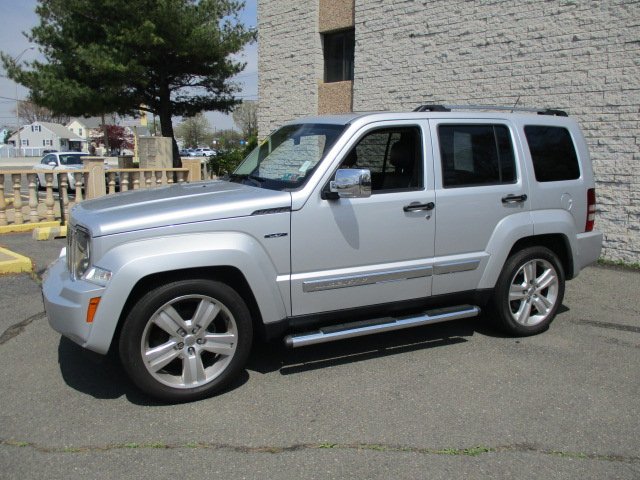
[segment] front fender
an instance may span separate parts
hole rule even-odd
[[[104,292],[95,316],[88,342],[93,350],[103,353],[107,353],[124,306],[130,293],[138,282],[149,275],[187,269],[226,266],[235,267],[243,273],[256,299],[264,323],[279,320],[286,317],[285,303],[278,289],[276,280],[278,273],[269,256],[256,239],[246,234],[235,232],[214,232],[208,233],[168,236],[146,239],[123,244],[112,249],[96,262],[97,266],[113,272],[113,276]]]

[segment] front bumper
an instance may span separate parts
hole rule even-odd
[[[73,281],[66,267],[66,257],[63,256],[50,265],[44,277],[42,288],[45,310],[49,323],[53,329],[80,345],[88,349],[103,353],[91,345],[90,336],[92,324],[87,322],[87,309],[91,298],[103,296],[104,288],[82,280]]]

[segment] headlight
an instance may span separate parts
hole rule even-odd
[[[111,278],[112,272],[106,270],[99,267],[91,267],[83,278],[88,281],[104,287],[105,287]]]
[[[85,230],[79,227],[74,228],[70,228],[68,232],[67,265],[73,279],[78,279],[86,272],[90,265],[90,249],[91,241],[89,233]]]

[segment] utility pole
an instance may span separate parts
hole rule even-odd
[[[18,148],[16,156],[21,157],[20,153],[22,148],[21,139],[21,127],[19,117],[19,109],[18,90],[18,86],[17,82],[13,82],[15,83],[15,87],[16,109],[15,107],[16,114],[17,136],[17,146]]]
[[[104,137],[104,147],[106,151],[105,156],[110,156],[110,148],[108,136],[108,131],[107,127],[105,123],[105,115],[103,112],[101,115],[102,128]]]
[[[19,116],[19,107],[18,88],[18,84],[14,80],[15,86],[16,113],[17,134],[18,144],[17,156],[23,156],[19,154],[22,152],[21,135],[21,126]],[[32,46],[23,50],[14,60],[16,64],[20,59],[27,51],[35,49],[36,47]]]

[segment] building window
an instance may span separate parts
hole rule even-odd
[[[49,140],[45,139],[43,141],[43,146],[51,146],[53,145],[53,141],[50,139]]]
[[[41,132],[41,126],[39,125],[32,125],[31,128],[32,132]]]
[[[325,78],[326,83],[353,80],[354,76],[354,62],[355,30],[353,29],[342,31],[323,35]]]
[[[82,128],[78,128],[78,134],[81,138],[83,134]]]
[[[24,146],[29,146],[29,140],[27,139],[22,139],[21,141],[21,145]]]

